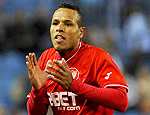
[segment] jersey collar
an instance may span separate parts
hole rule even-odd
[[[81,40],[80,43],[78,47],[77,48],[66,55],[64,56],[60,56],[56,51],[56,60],[62,60],[62,58],[64,58],[66,62],[70,60],[77,54],[78,54],[79,50],[84,46],[84,44]]]

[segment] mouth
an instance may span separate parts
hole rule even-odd
[[[59,43],[63,42],[65,39],[62,35],[56,35],[55,38],[55,40]]]

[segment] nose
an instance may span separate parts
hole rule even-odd
[[[57,27],[56,30],[58,32],[64,32],[64,29],[63,24],[60,23]]]

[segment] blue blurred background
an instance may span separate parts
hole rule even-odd
[[[111,54],[112,57],[123,73],[128,84],[129,88],[128,96],[129,98],[129,105],[128,110],[124,113],[122,113],[115,111],[115,115],[146,115],[150,114],[150,55],[150,0],[0,0],[0,115],[27,115],[26,104],[26,95],[30,92],[31,86],[28,78],[26,66],[25,62],[25,56],[30,52],[35,52],[38,58],[43,51],[48,48],[53,47],[50,38],[49,29],[52,15],[60,3],[74,3],[80,6],[84,14],[85,20],[86,33],[83,39],[84,42],[104,49]]]

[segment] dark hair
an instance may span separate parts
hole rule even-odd
[[[79,6],[72,4],[68,4],[64,3],[60,5],[59,8],[66,8],[70,9],[75,10],[77,11],[80,17],[79,22],[78,20],[78,25],[79,27],[83,27],[84,23],[84,18],[82,13],[79,7]]]

